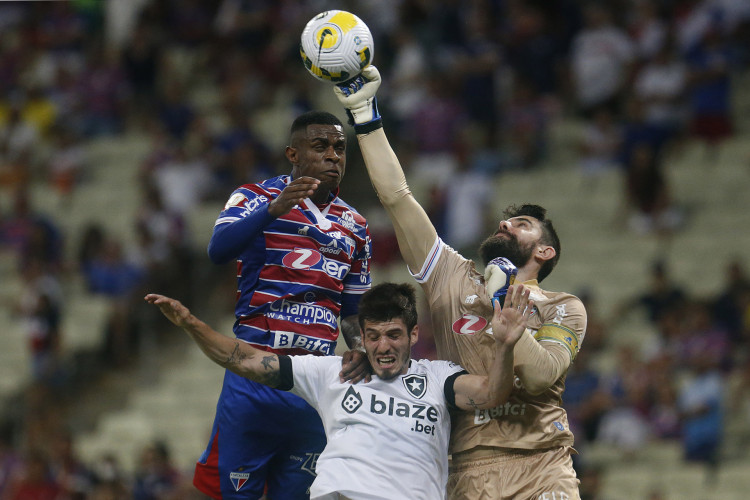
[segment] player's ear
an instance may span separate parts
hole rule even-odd
[[[418,339],[419,326],[415,325],[411,332],[410,342],[410,346],[411,346],[415,345]]]
[[[547,261],[555,257],[556,253],[555,249],[552,246],[539,244],[536,250],[536,255],[539,259],[543,261]]]
[[[298,150],[295,148],[291,146],[287,146],[285,150],[285,155],[286,157],[292,165],[296,165],[298,162]]]

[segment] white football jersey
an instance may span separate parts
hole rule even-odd
[[[371,382],[354,384],[340,383],[341,358],[337,356],[292,356],[294,388],[290,391],[303,398],[317,410],[321,417],[328,441],[325,449],[317,461],[316,478],[311,488],[311,499],[335,498],[334,493],[359,500],[433,500],[445,498],[448,469],[448,447],[450,420],[444,389],[446,379],[463,368],[448,361],[412,360],[407,374],[385,382],[373,375]]]

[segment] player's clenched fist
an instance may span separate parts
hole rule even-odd
[[[296,206],[312,195],[320,184],[320,180],[306,176],[302,176],[290,182],[274,200],[269,204],[268,213],[274,217],[279,217],[289,212]]]

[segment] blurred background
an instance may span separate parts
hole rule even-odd
[[[378,99],[388,133],[412,188],[447,243],[470,257],[510,203],[539,203],[548,209],[562,239],[562,259],[544,288],[575,293],[588,305],[589,325],[581,351],[569,373],[563,401],[576,436],[576,463],[583,499],[742,499],[750,488],[750,277],[747,270],[750,230],[750,3],[746,0],[463,0],[311,0],[79,0],[0,3],[0,499],[198,499],[190,483],[194,464],[206,445],[223,373],[141,299],[149,291],[177,297],[223,333],[232,334],[235,266],[212,266],[205,253],[214,221],[235,186],[291,171],[283,155],[292,118],[309,109],[325,109],[345,118],[328,85],[311,78],[300,62],[298,44],[303,25],[318,12],[331,8],[353,11],[368,24],[376,40],[374,61],[385,78]],[[387,220],[374,195],[352,135],[341,195],[369,219],[374,249],[373,281],[410,281]],[[413,357],[434,357],[427,312],[422,310],[421,336]]]

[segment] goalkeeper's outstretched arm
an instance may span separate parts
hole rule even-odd
[[[334,86],[334,92],[345,107],[356,132],[365,164],[373,186],[393,225],[403,259],[414,273],[420,270],[437,238],[437,233],[426,212],[416,200],[408,187],[402,167],[386,137],[378,110],[375,95],[381,81],[378,70],[373,66],[368,66],[356,80],[347,85]]]

